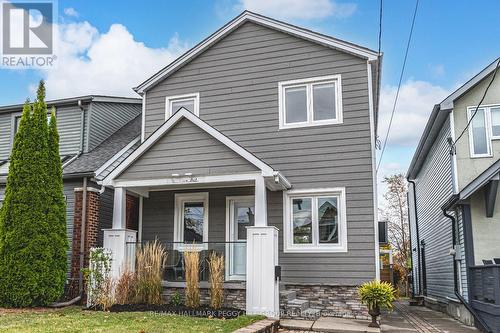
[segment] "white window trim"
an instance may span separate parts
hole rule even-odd
[[[468,129],[469,142],[470,158],[479,158],[492,157],[492,131],[490,118],[489,114],[489,110],[486,106],[482,106],[478,109],[484,109],[485,121],[485,126],[487,146],[488,152],[485,154],[474,154],[474,145],[473,130],[472,121]],[[472,115],[476,108],[475,106],[467,107],[467,122],[469,122],[472,116]]]
[[[347,224],[346,201],[346,192],[344,187],[336,188],[325,188],[283,191],[284,241],[284,253],[320,253],[343,252],[347,252]],[[306,197],[308,196],[321,197],[330,196],[334,196],[338,198],[340,213],[338,218],[339,228],[339,243],[335,244],[293,244],[292,209],[291,202],[293,198],[300,197]],[[316,241],[319,228],[313,223],[313,243]]]
[[[317,126],[343,123],[343,114],[342,89],[341,74],[318,77],[279,82],[278,85],[279,109],[279,129],[284,129]],[[326,84],[329,83],[335,83],[336,111],[336,119],[318,120],[313,120],[313,93],[312,86],[318,84]],[[307,122],[294,123],[286,124],[285,96],[284,89],[292,87],[299,87],[302,86],[306,86]]]
[[[172,101],[181,100],[179,101],[194,99],[194,114],[199,117],[199,102],[200,96],[199,92],[195,92],[197,93],[192,93],[188,94],[172,96],[167,96],[165,99],[165,120],[168,120],[172,115],[171,108],[170,110],[170,105]]]
[[[496,108],[500,108],[500,104],[490,104],[492,105],[487,105],[483,106],[487,109],[487,112],[489,120],[490,136],[491,140],[500,140],[500,135],[494,136],[493,133],[493,127],[492,118],[491,109]]]
[[[203,243],[204,244],[188,244],[174,243],[174,249],[181,251],[191,250],[191,249],[199,251],[208,249],[208,242],[209,208],[209,196],[208,192],[197,192],[193,193],[175,193],[174,224],[174,242],[184,242],[183,235],[184,228],[183,221],[184,223],[183,216],[184,211],[183,208],[183,204],[187,202],[203,202],[204,206]]]

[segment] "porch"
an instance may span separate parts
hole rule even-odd
[[[208,259],[212,252],[224,256],[225,266],[225,294],[235,307],[244,308],[251,313],[278,313],[278,282],[275,277],[274,266],[278,265],[277,244],[277,229],[267,225],[267,191],[283,189],[279,177],[266,177],[256,174],[228,176],[224,182],[217,176],[197,178],[198,183],[191,182],[192,177],[180,177],[172,184],[150,184],[146,187],[142,181],[138,187],[133,181],[121,187],[117,187],[126,183],[115,183],[115,193],[113,229],[105,230],[105,247],[111,248],[113,253],[112,274],[118,278],[126,266],[133,269],[135,262],[135,254],[138,247],[145,243],[156,239],[164,245],[167,253],[167,259],[163,280],[167,301],[174,292],[182,294],[185,284],[184,252],[189,251],[200,251],[200,265],[199,274],[202,300],[205,294],[208,299],[209,278]],[[126,204],[126,196],[134,195],[138,197],[139,205],[139,219],[137,231],[125,229],[126,212],[123,208]],[[216,182],[207,182],[208,178],[217,178]]]
[[[500,264],[488,264],[484,265],[478,265],[469,267],[470,272],[469,276],[470,296],[470,301],[472,306],[481,316],[487,323],[492,330],[496,331],[500,330]]]

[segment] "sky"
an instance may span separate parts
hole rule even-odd
[[[57,67],[49,70],[0,69],[0,105],[19,103],[34,95],[35,87],[40,79],[46,80],[48,98],[59,98],[88,94],[135,95],[131,88],[138,84],[239,14],[242,10],[247,9],[377,50],[379,1],[371,0],[356,1],[318,0],[264,0],[128,1],[59,0],[57,4]],[[500,25],[498,21],[500,2],[494,0],[460,1],[444,0],[440,1],[420,0],[414,31],[395,115],[386,150],[378,174],[380,200],[385,188],[380,181],[384,176],[406,171],[433,105],[440,101],[500,55]],[[385,135],[396,92],[415,4],[413,0],[383,0],[382,41],[383,58],[379,125],[378,131],[382,141]]]

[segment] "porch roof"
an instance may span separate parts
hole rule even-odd
[[[172,116],[152,134],[131,154],[106,177],[102,181],[103,185],[118,187],[166,187],[177,186],[181,183],[192,185],[196,183],[245,182],[252,181],[259,175],[267,178],[268,188],[273,189],[285,189],[291,186],[284,176],[270,166],[186,109],[182,108]],[[205,144],[207,152],[201,147],[178,147],[177,137],[195,137],[191,140],[197,145],[196,136]],[[202,156],[210,158],[206,165],[200,165],[194,156]],[[182,153],[190,149],[198,149],[199,155],[191,154],[187,159]],[[163,168],[159,171],[151,168],[151,164],[145,165],[146,161],[153,162]],[[218,153],[227,156],[226,160],[217,160]],[[226,167],[228,157],[234,167]],[[217,171],[213,173],[202,172],[204,169]],[[215,148],[213,153],[210,148]]]

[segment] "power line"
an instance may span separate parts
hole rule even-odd
[[[383,11],[383,0],[380,0],[379,22],[378,46],[378,55],[377,70],[377,74],[378,76],[377,80],[380,84],[381,72],[381,49],[382,31]],[[377,134],[375,145],[376,149],[378,149],[380,145],[380,143]],[[381,88],[378,86],[377,91]]]
[[[487,93],[495,78],[500,64],[500,57],[497,62],[496,66],[491,79],[486,88],[482,96],[481,100],[480,100],[467,124],[455,141],[451,144],[451,153],[454,154],[456,153],[456,144],[462,137],[469,127],[477,113],[487,94]]]
[[[392,110],[388,128],[385,137],[380,157],[376,170],[378,172],[386,147],[393,120],[398,99],[404,73],[408,55],[416,18],[417,10],[418,10],[419,0],[416,0],[415,8],[414,9],[411,27],[406,47],[404,59],[397,90]]]

